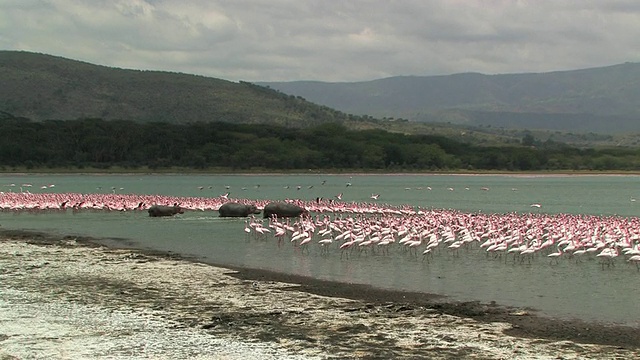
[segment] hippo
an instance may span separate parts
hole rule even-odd
[[[294,217],[298,217],[302,215],[308,215],[308,210],[296,205],[291,203],[279,202],[271,202],[264,207],[263,214],[263,218],[268,218],[274,215],[279,218]]]
[[[254,204],[248,205],[242,204],[235,202],[227,202],[218,209],[220,217],[246,217],[251,214],[259,214],[260,212]]]
[[[176,203],[172,206],[158,205],[152,205],[148,210],[149,216],[151,217],[172,216],[176,214],[182,214],[184,211]]]

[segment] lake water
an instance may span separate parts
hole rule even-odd
[[[557,264],[551,264],[545,256],[528,263],[518,263],[487,257],[483,249],[461,250],[458,258],[447,252],[438,253],[428,262],[398,249],[387,256],[364,254],[341,258],[338,248],[324,255],[316,245],[304,252],[288,243],[280,247],[272,237],[261,241],[244,234],[245,219],[221,219],[215,211],[193,211],[171,218],[149,218],[145,212],[132,211],[124,212],[84,211],[80,212],[26,212],[4,211],[0,214],[0,225],[6,229],[28,229],[67,235],[82,235],[112,239],[132,247],[171,251],[199,258],[208,263],[266,269],[349,283],[371,284],[377,287],[441,294],[461,300],[495,301],[500,304],[532,307],[547,315],[640,326],[640,272],[620,256],[613,267],[602,267],[594,256],[580,262],[563,259]],[[372,202],[371,193],[381,194],[377,203],[439,209],[455,209],[467,212],[499,213],[530,212],[606,215],[640,217],[640,176],[630,175],[592,176],[478,175],[341,175],[310,174],[306,175],[0,175],[0,191],[20,191],[20,186],[31,192],[120,193],[213,197],[229,192],[231,198],[261,200],[333,198],[341,192],[343,202]],[[542,204],[540,208],[530,207],[534,203]]]

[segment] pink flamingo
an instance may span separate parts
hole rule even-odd
[[[558,246],[557,251],[557,252],[552,253],[548,255],[546,255],[550,258],[555,259],[557,265],[558,261],[558,258],[563,254],[562,249],[561,250]]]
[[[626,261],[630,262],[635,263],[636,266],[638,271],[640,271],[640,255],[633,255]]]

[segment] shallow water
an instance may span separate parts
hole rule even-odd
[[[462,300],[496,301],[501,304],[533,307],[549,315],[619,323],[639,326],[640,308],[635,304],[640,295],[640,273],[620,257],[614,267],[602,267],[594,256],[578,263],[564,258],[556,266],[542,256],[531,263],[514,263],[510,260],[488,258],[481,249],[461,250],[457,257],[445,251],[438,253],[428,262],[397,249],[387,256],[371,254],[353,254],[346,260],[336,248],[326,255],[314,245],[304,252],[288,243],[280,247],[272,237],[262,240],[245,237],[243,219],[220,219],[215,212],[189,212],[173,218],[149,218],[145,212],[59,212],[33,213],[5,211],[0,213],[0,224],[3,228],[39,230],[62,234],[72,234],[111,238],[134,247],[173,251],[216,264],[260,268],[350,283],[364,283],[379,287],[441,294]],[[342,192],[344,201],[369,202],[371,193],[381,194],[377,202],[396,205],[490,213],[529,212],[640,216],[640,204],[634,201],[640,194],[638,176],[518,176],[422,175],[309,175],[81,175],[0,175],[0,191],[20,191],[20,186],[32,192],[132,193],[215,197],[228,192],[231,198],[276,199],[294,198],[311,201],[317,197],[331,198]],[[531,208],[531,203],[540,203],[542,208]]]

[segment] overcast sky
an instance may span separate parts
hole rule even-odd
[[[627,62],[640,62],[640,0],[503,0],[369,0],[225,0],[0,0],[0,49],[33,51],[114,67],[181,72],[238,81],[290,81],[294,80],[361,81],[400,75],[444,75],[463,72],[493,74],[554,71],[604,66]]]

